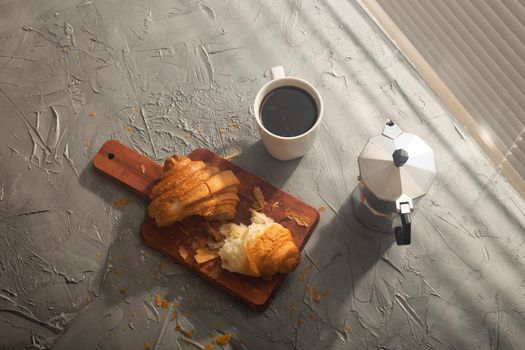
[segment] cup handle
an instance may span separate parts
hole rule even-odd
[[[284,68],[281,66],[274,66],[276,67],[272,67],[271,70],[272,80],[281,79],[279,78],[284,78],[285,76]]]

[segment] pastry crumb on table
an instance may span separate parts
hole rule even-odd
[[[217,258],[219,256],[218,253],[218,249],[202,248],[200,248],[196,250],[196,254],[194,255],[194,259],[196,260],[198,264],[201,264]]]
[[[187,258],[190,254],[189,250],[183,245],[181,245],[178,250],[178,252],[183,261],[187,259]]]
[[[224,237],[217,228],[213,226],[210,222],[206,221],[205,221],[201,223],[201,224],[209,235],[216,241],[214,242],[220,242],[224,240]]]
[[[253,208],[257,210],[259,210],[265,207],[267,203],[265,199],[261,189],[259,186],[255,186],[253,189],[253,194],[255,198],[256,201],[254,203]]]
[[[115,199],[113,202],[114,207],[119,208],[121,208],[134,202],[133,201],[133,200],[129,198],[117,198],[119,199]]]
[[[297,225],[305,227],[308,227],[309,225],[306,218],[302,215],[295,211],[289,208],[286,208],[284,212],[287,218],[293,220]]]

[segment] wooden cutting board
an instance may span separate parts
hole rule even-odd
[[[193,248],[205,246],[209,236],[202,225],[203,219],[196,217],[190,217],[170,227],[161,229],[157,228],[153,220],[146,214],[140,230],[141,236],[145,244],[170,256],[178,263],[252,307],[259,310],[267,308],[286,275],[278,274],[269,280],[246,276],[230,272],[221,268],[220,258],[199,265],[193,258],[195,253]],[[253,194],[254,187],[259,186],[267,203],[261,211],[290,230],[295,243],[302,250],[319,221],[319,214],[316,209],[237,166],[206,149],[198,148],[187,156],[193,160],[201,160],[222,170],[232,170],[241,182],[238,193],[240,198],[236,216],[231,222],[250,224],[251,212],[255,198]],[[93,159],[93,165],[97,170],[129,188],[142,197],[149,200],[152,189],[162,174],[162,166],[116,141],[112,140],[105,143]],[[307,226],[301,225],[290,218],[290,209],[305,219]],[[180,256],[181,247],[191,253],[184,259]]]

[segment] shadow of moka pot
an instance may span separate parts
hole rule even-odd
[[[436,174],[436,168],[433,150],[421,139],[417,136],[403,131],[397,124],[388,119],[381,135],[370,138],[358,159],[360,173],[358,186],[354,189],[351,196],[354,214],[361,223],[371,230],[395,234],[397,245],[407,245],[411,243],[411,216],[418,198],[426,194]]]

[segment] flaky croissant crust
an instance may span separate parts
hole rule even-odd
[[[149,215],[155,220],[158,227],[166,227],[191,215],[199,215],[208,220],[226,220],[234,217],[239,199],[237,192],[239,181],[232,171],[220,171],[217,167],[207,166],[203,161],[193,161],[186,157],[175,155],[166,160],[163,167],[164,171],[160,181],[152,190],[152,200],[148,208]]]
[[[292,271],[299,265],[300,259],[300,252],[293,240],[290,231],[281,225],[275,223],[266,228],[263,232],[254,239],[246,243],[246,257],[248,265],[248,269],[253,276],[261,276],[264,278],[269,278],[277,273],[288,273]]]

